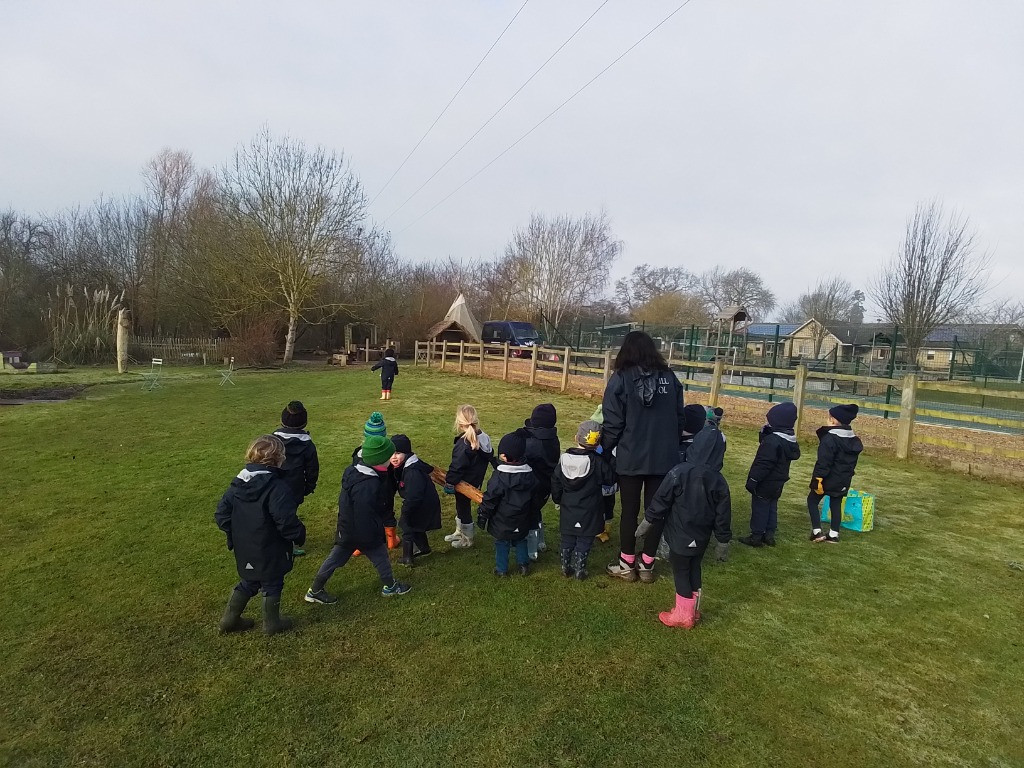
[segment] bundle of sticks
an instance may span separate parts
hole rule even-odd
[[[456,492],[468,498],[475,503],[480,503],[482,500],[482,493],[478,488],[465,482],[460,481],[455,486]],[[431,479],[438,485],[445,486],[445,471],[439,467],[435,467],[431,473]]]

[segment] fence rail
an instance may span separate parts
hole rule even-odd
[[[728,395],[772,401],[778,398],[790,399],[797,405],[799,434],[805,408],[825,408],[834,403],[855,403],[867,412],[896,421],[895,451],[900,460],[911,457],[915,443],[955,449],[976,456],[1024,460],[1024,438],[1019,445],[980,445],[968,440],[955,440],[928,434],[915,435],[915,425],[943,426],[966,431],[984,429],[1010,437],[1024,434],[1024,390],[996,390],[944,381],[921,381],[914,372],[899,378],[810,371],[804,365],[791,370],[752,365],[736,365],[722,358],[714,361],[673,360],[668,363],[684,387],[708,393],[709,405],[717,405],[721,396]],[[612,352],[576,351],[568,347],[515,347],[510,344],[416,341],[414,363],[467,372],[484,376],[487,359],[496,358],[501,364],[501,379],[510,380],[510,362],[530,358],[525,378],[528,386],[552,386],[550,378],[541,382],[540,375],[558,375],[557,390],[567,390],[573,376],[587,381],[592,392],[599,381],[606,383],[612,374]],[[984,404],[993,399],[1003,399],[1012,406],[1020,403],[1020,410],[994,410]],[[982,397],[981,407],[955,401]],[[930,400],[937,393],[953,401],[935,401]],[[516,378],[521,378],[524,372],[520,369]]]
[[[193,338],[173,337],[153,337],[135,336],[130,338],[129,349],[130,355],[140,362],[145,362],[152,358],[159,358],[177,363],[192,364],[215,364],[221,362],[221,358],[225,357],[228,340],[197,337]]]

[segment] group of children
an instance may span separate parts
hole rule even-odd
[[[507,577],[512,551],[519,574],[525,576],[546,545],[542,510],[550,498],[559,512],[560,569],[565,578],[587,579],[589,555],[596,539],[606,541],[617,485],[615,456],[602,450],[601,410],[578,426],[573,446],[562,452],[557,435],[557,411],[551,403],[538,405],[520,428],[502,437],[495,450],[472,405],[460,405],[456,413],[452,459],[444,478],[444,492],[455,496],[455,531],[444,538],[455,550],[473,547],[477,528],[495,538],[495,576]],[[289,629],[292,621],[279,613],[284,579],[301,550],[307,532],[296,511],[305,497],[315,491],[319,473],[318,453],[306,428],[307,414],[301,402],[293,401],[282,412],[280,429],[251,442],[245,464],[222,497],[214,517],[235,556],[240,580],[232,591],[220,627],[222,632],[241,631],[254,625],[241,615],[250,599],[262,591],[264,631],[270,634]],[[395,579],[388,551],[401,546],[400,564],[410,566],[431,552],[427,533],[441,528],[441,502],[431,475],[435,469],[417,456],[407,435],[388,436],[382,414],[374,412],[364,426],[363,439],[342,477],[335,542],[305,595],[306,602],[330,605],[338,600],[325,589],[333,572],[361,553],[376,567],[384,596],[405,595],[411,587]],[[677,463],[661,484],[635,530],[638,542],[661,530],[675,580],[676,606],[658,616],[666,626],[690,628],[700,619],[701,562],[713,536],[717,541],[715,558],[726,561],[731,537],[730,489],[722,473],[727,440],[719,428],[723,410],[686,405]],[[857,414],[857,405],[839,405],[829,410],[829,424],[818,430],[819,448],[807,501],[814,542],[838,542],[843,498],[847,494],[863,444],[849,426]],[[793,461],[801,456],[794,429],[798,411],[791,402],[769,408],[745,487],[751,495],[751,533],[739,540],[752,547],[775,546],[777,507]],[[471,498],[457,489],[461,483],[482,489],[489,464],[494,467],[473,518]],[[831,526],[827,533],[821,526],[820,502],[830,496]],[[395,496],[402,498],[399,520],[395,519]]]

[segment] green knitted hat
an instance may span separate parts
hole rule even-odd
[[[379,466],[387,463],[395,453],[395,448],[390,439],[383,435],[372,435],[365,438],[362,447],[362,459],[365,464],[369,466]]]
[[[379,412],[373,412],[367,421],[364,425],[364,438],[375,436],[385,437],[387,433],[383,415]]]

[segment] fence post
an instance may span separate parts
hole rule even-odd
[[[913,437],[913,431],[916,409],[917,374],[911,373],[904,376],[901,400],[901,407],[897,434],[896,455],[898,459],[906,459],[910,457]]]
[[[428,368],[431,367],[432,357],[434,353],[434,341],[431,339],[426,342],[427,348],[426,364]]]
[[[529,386],[532,387],[535,385],[539,352],[540,347],[533,347],[531,355],[531,365],[529,377]]]
[[[418,363],[418,356],[420,347],[420,343],[418,340],[414,342],[414,355],[413,366],[415,367]]]
[[[480,354],[480,377],[485,379],[485,344],[481,341],[479,346]]]
[[[365,343],[366,341],[365,352],[365,362],[368,363],[370,362],[370,339],[366,337]]]
[[[120,309],[118,313],[116,343],[117,370],[120,375],[127,371],[129,322],[127,309]]]
[[[459,345],[459,373],[464,373],[464,364],[465,344],[464,340],[460,340]]]
[[[510,347],[509,342],[507,340],[503,345],[503,371],[502,380],[508,382],[509,367]]]
[[[722,379],[724,371],[725,360],[719,357],[715,362],[713,371],[710,391],[709,396],[709,405],[712,407],[718,406],[718,402]]]
[[[611,349],[607,349],[604,353],[603,376],[603,382],[606,386],[611,376],[612,359],[611,361]]]
[[[446,366],[447,356],[447,351],[448,341],[443,339],[442,348],[442,354],[440,368],[442,370],[444,370]]]
[[[794,381],[793,398],[793,402],[797,409],[797,418],[795,426],[795,434],[799,436],[802,423],[806,382],[808,369],[805,364],[797,365]]]
[[[674,341],[670,339],[669,343],[668,354],[666,362],[670,369],[671,368],[672,358],[673,355]]]
[[[565,392],[568,386],[568,379],[570,370],[571,348],[567,346],[564,349],[564,354],[563,367],[560,391]]]

